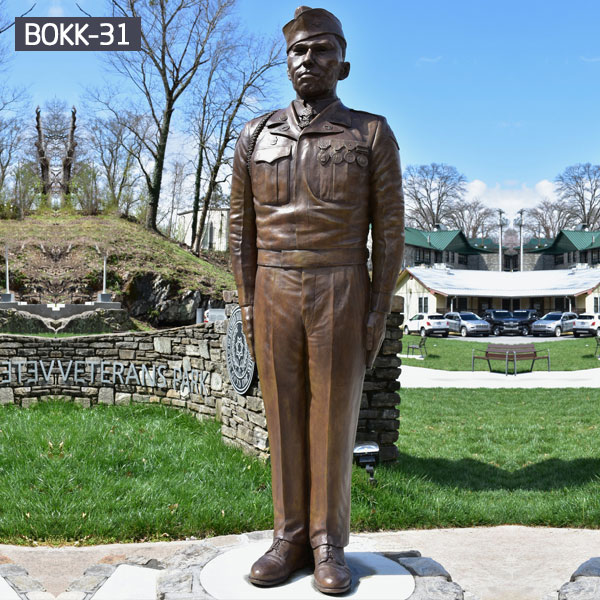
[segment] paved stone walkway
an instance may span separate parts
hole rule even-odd
[[[416,530],[357,534],[350,537],[353,551],[381,554],[402,564],[415,578],[415,590],[408,600],[598,600],[600,596],[600,558],[590,559],[599,555],[600,530],[582,530],[502,526],[491,528]],[[0,546],[0,600],[189,600],[211,599],[202,586],[201,577],[203,566],[221,554],[269,540],[273,532],[266,531],[194,541],[135,544],[118,544],[78,548],[71,547],[55,548],[42,547]]]
[[[599,369],[594,369],[571,371],[537,371],[508,375],[503,373],[483,371],[448,371],[403,365],[399,380],[403,389],[416,388],[600,388],[600,362],[599,360]]]

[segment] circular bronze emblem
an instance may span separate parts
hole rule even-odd
[[[349,151],[347,151],[344,155],[344,159],[347,163],[351,163],[355,162],[356,158],[355,154],[353,152]]]
[[[333,155],[332,159],[333,163],[338,164],[339,164],[343,161],[343,157],[341,153],[342,152],[335,152]]]
[[[252,358],[243,332],[241,311],[240,307],[236,307],[229,318],[226,337],[226,355],[227,369],[230,381],[235,391],[242,395],[246,393],[250,387],[254,376],[255,364]]]
[[[368,162],[368,158],[366,156],[362,155],[358,155],[356,158],[357,163],[361,166],[363,167],[367,166]]]

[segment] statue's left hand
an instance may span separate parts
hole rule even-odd
[[[366,348],[367,352],[366,363],[367,368],[371,368],[379,351],[385,335],[387,314],[379,312],[369,312],[367,319],[366,334]]]

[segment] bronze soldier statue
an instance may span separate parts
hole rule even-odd
[[[283,30],[287,45],[288,74],[297,95],[288,107],[247,123],[236,145],[231,192],[230,247],[246,337],[258,367],[267,420],[271,454],[274,525],[274,545],[251,567],[250,582],[265,587],[284,582],[295,570],[314,564],[315,585],[324,593],[343,593],[351,587],[351,574],[345,562],[343,549],[349,540],[351,464],[365,368],[373,364],[385,334],[385,325],[404,250],[404,213],[398,145],[384,117],[345,108],[336,95],[337,82],[349,76],[350,64],[345,61],[346,42],[340,21],[329,11],[301,6]],[[372,275],[367,269],[369,229],[372,235]]]

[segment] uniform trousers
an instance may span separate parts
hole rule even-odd
[[[370,292],[370,283],[366,265],[357,265],[311,268],[257,267],[254,306],[254,333],[257,364],[265,408],[270,444],[274,514],[274,535],[293,543],[310,544],[313,548],[325,544],[343,547],[349,543],[351,466],[366,363],[365,334]]]

